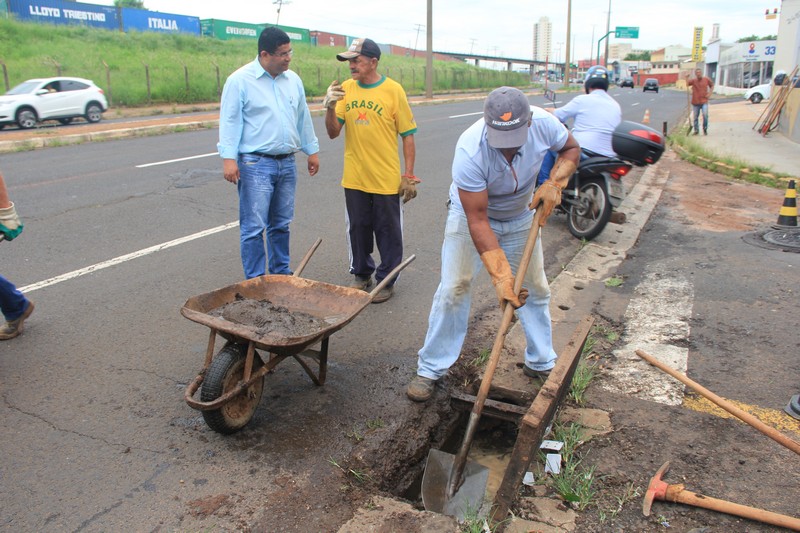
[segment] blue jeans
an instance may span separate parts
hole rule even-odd
[[[240,176],[238,183],[239,201],[240,236],[241,257],[246,280],[266,274],[267,260],[270,274],[291,274],[289,267],[289,241],[290,237],[289,226],[293,219],[296,187],[296,170],[295,159],[293,155],[280,160],[249,154],[241,154],[238,161]],[[266,233],[266,251],[264,243],[264,233]]]
[[[692,104],[693,110],[693,124],[694,132],[697,133],[699,132],[699,116],[702,112],[703,120],[703,131],[706,132],[708,128],[708,105],[706,102],[705,104],[697,105]]]
[[[12,321],[18,319],[24,312],[30,304],[29,300],[9,281],[0,275],[0,310],[7,321]]]
[[[440,284],[434,296],[429,318],[428,329],[424,345],[419,351],[417,375],[438,380],[458,360],[467,331],[471,302],[471,284],[483,265],[469,232],[466,215],[460,207],[451,205],[448,214],[442,251]],[[523,285],[530,292],[526,304],[516,311],[526,337],[525,364],[535,370],[547,370],[553,368],[557,356],[552,347],[552,329],[549,309],[550,291],[544,270],[541,236],[535,246]],[[527,211],[515,220],[502,222],[490,219],[490,225],[507,257],[513,271],[517,270],[528,236],[534,212]]]

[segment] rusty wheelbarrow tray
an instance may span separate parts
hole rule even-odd
[[[210,331],[203,369],[185,390],[184,398],[189,406],[202,411],[206,423],[214,430],[227,435],[244,427],[254,415],[263,391],[264,376],[287,357],[296,359],[317,386],[325,384],[329,337],[352,321],[397,274],[416,258],[412,255],[401,263],[371,292],[331,284],[298,277],[309,258],[321,241],[318,240],[304,258],[294,275],[265,275],[189,298],[181,309],[181,314],[190,320],[208,326]],[[326,325],[305,335],[292,337],[282,336],[278,333],[261,329],[255,325],[235,323],[209,313],[213,310],[236,300],[237,294],[249,299],[259,300],[268,299],[273,305],[286,307],[289,313],[305,313],[321,320]],[[217,354],[213,356],[217,334],[229,341]],[[316,361],[318,368],[316,372],[303,357]],[[270,354],[265,360],[256,350]],[[200,388],[200,400],[194,398]],[[310,347],[319,343],[318,350]]]

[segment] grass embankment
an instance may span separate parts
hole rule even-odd
[[[20,22],[0,18],[0,65],[4,72],[5,90],[27,79],[60,75],[88,78],[105,90],[113,106],[138,106],[162,103],[169,104],[186,104],[217,101],[221,87],[230,73],[257,56],[256,40],[238,41],[223,41],[208,37],[135,32],[127,33],[85,27],[59,26]],[[433,88],[435,92],[476,89],[492,89],[501,85],[528,86],[528,77],[520,73],[482,69],[459,62],[434,61]],[[316,47],[303,43],[293,43],[294,54],[291,68],[302,77],[308,97],[322,96],[332,80],[349,78],[347,64],[335,60],[335,53],[340,50],[329,47]],[[423,94],[425,87],[425,57],[402,57],[385,54],[380,63],[380,71],[402,84],[409,95]]]

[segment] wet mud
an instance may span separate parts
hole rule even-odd
[[[289,338],[310,336],[316,334],[327,326],[324,320],[307,313],[289,310],[287,307],[273,304],[269,299],[258,300],[244,297],[238,292],[234,301],[212,310],[207,314],[211,316],[220,317],[231,322],[247,326],[253,327],[258,335],[264,335],[269,334],[283,338]]]

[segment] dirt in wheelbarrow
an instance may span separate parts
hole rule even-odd
[[[262,336],[268,334],[282,338],[288,338],[303,337],[315,334],[326,326],[325,321],[310,314],[298,311],[290,311],[287,307],[274,304],[267,299],[258,300],[245,297],[237,292],[234,301],[209,311],[209,315],[221,317],[231,322],[254,327],[257,334]]]

